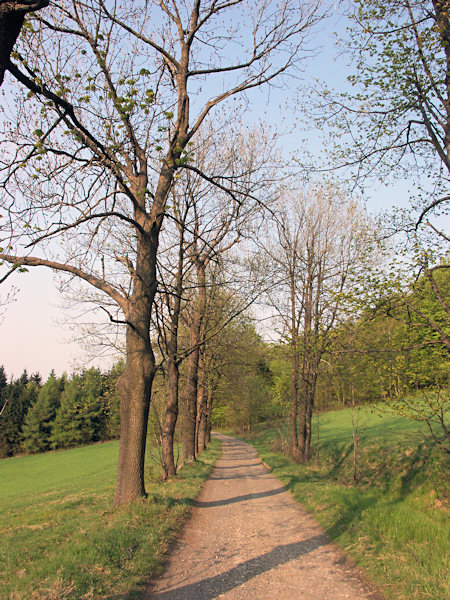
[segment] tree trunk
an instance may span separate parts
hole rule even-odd
[[[313,394],[310,389],[307,396],[307,402],[306,429],[305,442],[303,452],[303,459],[305,463],[309,462],[311,455],[311,447],[312,425],[313,403],[314,399]]]
[[[144,466],[147,430],[151,388],[155,370],[154,358],[150,347],[135,330],[128,326],[127,331],[127,363],[124,373],[120,376],[117,386],[120,396],[120,446],[114,502],[115,506],[128,503],[135,499],[146,495],[144,481]]]
[[[192,463],[195,459],[195,436],[197,409],[198,362],[199,360],[199,348],[197,347],[190,355],[188,361],[187,370],[186,383],[182,399],[185,411],[182,427],[182,441],[183,449],[182,454],[184,463]],[[197,339],[195,332],[191,331],[191,343]]]
[[[180,234],[177,271],[176,276],[175,293],[172,306],[170,336],[168,342],[168,368],[169,390],[168,399],[166,403],[163,428],[162,441],[162,446],[163,478],[165,479],[176,476],[176,469],[173,449],[176,423],[178,418],[179,395],[178,333],[183,287],[184,245],[184,223],[180,223]],[[167,296],[168,300],[168,304],[170,307],[170,296]]]
[[[318,363],[314,362],[312,367],[313,371],[313,374],[310,378],[307,384],[306,395],[306,409],[305,432],[304,445],[302,449],[303,459],[304,463],[309,462],[311,455],[312,422],[313,412],[314,408],[317,378]]]
[[[299,452],[298,429],[298,410],[299,388],[299,342],[297,321],[296,282],[296,255],[293,251],[292,259],[293,263],[290,269],[290,311],[291,309],[290,336],[291,364],[291,388],[290,392],[291,398],[291,451],[293,459],[298,461]]]
[[[124,312],[127,324],[126,335],[126,365],[124,373],[119,377],[117,384],[120,400],[120,445],[114,502],[115,506],[126,504],[138,498],[146,495],[144,480],[144,471],[148,418],[152,385],[155,372],[155,359],[151,343],[150,334],[151,313],[157,286],[156,271],[156,261],[160,230],[164,213],[159,207],[164,205],[173,177],[173,170],[166,168],[160,177],[150,219],[145,213],[143,206],[135,208],[135,218],[143,230],[137,234],[136,259],[133,274],[133,288]],[[135,184],[136,197],[143,203],[146,194],[136,193],[147,187],[147,178],[144,170]]]
[[[351,411],[352,419],[352,426],[353,448],[353,479],[356,484],[358,484],[359,480],[357,460],[358,442],[358,433],[359,413],[359,409],[356,408],[356,418],[355,415],[355,407],[354,390],[352,385],[352,407]]]
[[[313,296],[313,273],[312,254],[308,251],[306,270],[306,280],[304,284],[303,310],[304,314],[303,349],[302,366],[302,406],[300,426],[300,457],[303,462],[307,462],[308,428],[309,398],[310,372],[310,360],[311,346],[310,341],[312,322]]]
[[[198,370],[197,397],[196,419],[195,442],[195,449],[196,457],[204,449],[199,447],[199,436],[200,424],[204,416],[205,391],[204,388],[204,360],[203,353],[204,352],[200,351]]]
[[[206,414],[206,397],[204,381],[202,376],[202,380],[198,387],[197,410],[196,437],[196,455],[200,454],[205,448]],[[199,372],[203,373],[202,368]]]
[[[34,2],[21,2],[12,0],[8,2],[4,1],[0,3],[0,87],[4,79],[4,74],[8,64],[12,50],[19,35],[23,24],[26,13],[39,10],[49,5],[49,0],[37,0]]]
[[[291,424],[291,446],[293,459],[298,461],[299,453],[298,426],[298,409],[299,375],[299,360],[298,345],[293,338],[291,348]]]
[[[165,412],[162,436],[162,458],[163,478],[165,479],[176,476],[176,469],[173,450],[175,430],[178,414],[178,400],[179,372],[178,365],[174,357],[169,357],[168,375],[169,381],[169,390],[168,399],[165,408]]]
[[[199,422],[198,431],[198,440],[197,444],[198,454],[205,450],[207,445],[206,439],[207,425],[207,420],[206,411],[203,409],[201,413],[201,417]]]
[[[208,390],[206,402],[206,407],[205,430],[205,447],[210,443],[211,439],[211,427],[212,429],[211,423],[212,411],[213,397],[215,386],[209,385]]]
[[[198,373],[200,357],[200,350],[202,323],[206,304],[206,294],[205,267],[203,263],[197,263],[198,298],[194,306],[190,329],[190,345],[193,349],[188,359],[186,383],[182,399],[184,407],[184,416],[182,429],[183,459],[183,463],[189,463],[195,461],[195,439],[197,416],[197,401]]]
[[[299,447],[298,456],[299,460],[305,461],[305,453],[307,433],[307,413],[308,409],[307,402],[307,396],[306,391],[302,394],[302,403],[300,419],[299,428]]]

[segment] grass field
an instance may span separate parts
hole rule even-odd
[[[0,461],[0,600],[48,600],[104,598],[117,600],[136,597],[148,578],[158,573],[167,548],[186,518],[192,505],[220,452],[220,444],[214,440],[197,462],[182,470],[176,480],[163,484],[150,477],[147,486],[149,497],[126,508],[112,510],[112,502],[118,451],[118,441],[44,454],[11,458]],[[155,471],[155,466],[150,464],[149,471]]]
[[[261,457],[265,461],[305,508],[312,512],[331,537],[365,570],[369,577],[387,597],[398,600],[425,599],[443,600],[450,597],[449,579],[450,531],[448,503],[448,461],[436,451],[418,424],[398,416],[377,414],[362,408],[359,417],[359,485],[353,483],[353,455],[351,410],[343,410],[321,415],[319,422],[319,443],[317,447],[317,419],[314,420],[316,446],[310,466],[297,465],[280,453],[280,430],[263,428],[247,439],[256,447]],[[319,447],[318,462],[316,452]]]

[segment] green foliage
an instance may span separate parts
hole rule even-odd
[[[258,422],[270,415],[270,397],[269,390],[271,375],[265,356],[266,349],[265,345],[253,326],[249,323],[236,320],[228,325],[224,331],[219,342],[222,346],[217,358],[221,375],[214,395],[213,414],[213,424],[223,426],[251,430],[253,424]]]
[[[0,411],[5,407],[0,418],[0,457],[10,456],[22,451],[29,453],[43,452],[55,448],[69,447],[98,441],[118,438],[120,433],[120,419],[119,398],[116,388],[117,380],[124,369],[124,363],[120,361],[104,374],[93,368],[80,374],[75,374],[69,379],[64,375],[58,379],[52,372],[45,384],[40,387],[40,377],[35,375],[29,379],[25,371],[19,379],[8,383],[3,367],[0,367]]]
[[[1,411],[6,401],[8,388],[6,374],[3,365],[0,365],[0,411]]]
[[[399,398],[395,397],[377,408],[382,411],[389,412],[403,416],[411,420],[425,424],[428,428],[432,437],[440,449],[450,455],[450,437],[449,432],[450,426],[448,418],[448,414],[450,410],[450,391],[448,386],[445,388],[437,388],[430,390],[423,390],[419,393],[413,396],[406,395]]]
[[[393,279],[379,287],[376,311],[366,309],[359,319],[345,322],[336,329],[334,342],[324,361],[321,382],[328,382],[335,400],[344,405],[376,402],[382,399],[400,406],[402,401],[417,390],[429,390],[446,387],[448,380],[448,365],[450,354],[443,336],[450,337],[450,320],[427,276],[423,275],[409,284],[405,275],[400,285],[401,273],[397,273]],[[443,300],[450,298],[450,273],[448,269],[436,270],[432,279],[438,286],[438,292]]]
[[[285,357],[284,361],[282,358],[275,358],[270,361],[270,367],[272,374],[272,384],[270,389],[272,401],[274,408],[274,414],[280,416],[288,411],[290,403],[291,371],[291,367],[289,362]]]
[[[23,431],[23,441],[22,446],[25,451],[29,453],[33,453],[45,451],[51,449],[51,430],[55,416],[60,404],[60,399],[61,393],[64,388],[64,379],[57,379],[53,372],[40,390],[37,400],[34,405],[30,407],[26,416]]]
[[[411,348],[408,358],[412,368],[408,368],[409,384],[416,387],[426,387],[445,384],[448,377],[448,361],[450,357],[450,348],[444,344],[444,335],[450,340],[450,319],[432,287],[429,279],[423,274],[411,287],[411,291],[403,297],[403,301],[396,310],[396,316],[407,324],[408,330],[409,344]],[[450,298],[450,269],[437,270],[433,277],[433,281],[438,287],[438,294],[448,302]]]
[[[36,400],[39,392],[40,382],[39,376],[35,375],[29,378],[25,370],[19,379],[12,381],[7,387],[4,402],[6,405],[0,418],[0,457],[10,456],[18,452],[21,448],[22,436],[22,429],[27,412]]]
[[[120,408],[119,395],[116,387],[118,379],[125,369],[125,365],[123,361],[120,361],[113,365],[110,371],[103,376],[103,403],[105,411],[105,419],[106,419],[104,431],[102,439],[114,439],[119,437],[120,433]]]
[[[97,441],[101,439],[105,424],[105,412],[102,394],[102,384],[100,372],[96,368],[91,368],[82,375],[76,375],[67,383],[61,396],[61,402],[52,427],[51,442],[53,448],[65,448]]]
[[[433,200],[446,186],[446,178],[441,169],[448,174],[449,164],[445,140],[449,137],[448,122],[439,116],[446,113],[449,98],[446,80],[448,66],[446,53],[449,42],[449,14],[444,1],[400,2],[393,0],[352,0],[350,11],[349,39],[345,40],[346,46],[351,49],[353,63],[349,80],[355,91],[351,94],[342,94],[337,103],[329,102],[333,110],[346,105],[351,111],[349,120],[342,117],[342,110],[337,111],[336,130],[350,129],[353,134],[347,148],[342,151],[349,160],[355,158],[364,173],[385,177],[400,175],[410,177],[416,172],[419,189],[432,177],[439,191],[433,190]]]

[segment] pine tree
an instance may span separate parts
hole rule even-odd
[[[67,383],[61,396],[61,402],[53,424],[51,436],[51,444],[53,448],[70,447],[89,443],[100,440],[105,421],[105,413],[102,396],[102,385],[100,372],[93,368],[80,375],[74,375],[71,380]]]
[[[11,381],[8,387],[7,404],[2,414],[0,421],[0,457],[4,457],[14,455],[21,449],[22,435],[22,427],[24,423],[25,417],[29,409],[35,402],[39,393],[39,385],[35,379],[29,380],[27,373],[25,370],[19,379]]]
[[[101,374],[99,369],[91,368],[82,375],[82,394],[83,402],[82,409],[85,434],[87,437],[86,442],[95,441],[100,441],[103,437],[106,421],[106,417],[107,413],[105,407],[103,393],[103,384]]]
[[[8,390],[8,386],[6,374],[3,365],[0,365],[0,414],[6,402],[6,401]]]
[[[102,439],[115,439],[119,437],[120,433],[120,418],[119,395],[116,388],[118,377],[123,373],[125,366],[122,360],[113,365],[110,371],[103,376],[103,385],[104,389],[103,394],[106,420],[104,433]]]
[[[22,446],[25,451],[31,453],[42,452],[51,449],[51,442],[50,438],[52,425],[55,418],[56,412],[60,405],[61,387],[61,380],[57,379],[53,371],[40,391],[36,402],[28,411],[23,429],[23,442]]]

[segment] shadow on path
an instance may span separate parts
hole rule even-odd
[[[281,487],[274,490],[265,491],[256,493],[251,493],[226,499],[206,502],[196,501],[194,505],[199,508],[207,508],[212,507],[223,506],[240,502],[266,497],[273,496],[287,491],[285,487]]]
[[[238,469],[257,466],[260,467],[261,465],[261,461],[251,463],[243,464],[239,464],[231,466],[216,466],[215,469],[217,471],[225,470]]]
[[[279,546],[268,553],[246,561],[223,573],[172,590],[159,592],[149,597],[155,600],[211,600],[233,589],[255,577],[301,556],[309,553],[329,543],[329,538],[324,533],[303,541]]]

